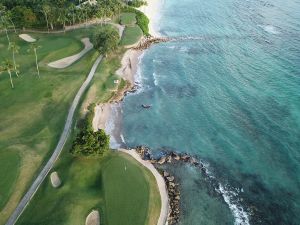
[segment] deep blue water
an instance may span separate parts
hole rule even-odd
[[[183,196],[181,224],[187,225],[212,224],[300,224],[300,0],[216,0],[212,1],[196,0],[165,0],[162,7],[159,31],[163,36],[178,37],[189,37],[174,42],[164,43],[151,47],[142,58],[140,71],[142,87],[137,94],[127,96],[123,104],[123,122],[122,131],[126,144],[130,146],[147,145],[157,152],[168,149],[195,154],[206,163],[213,180],[221,185],[217,189],[210,184],[210,180],[204,177],[192,168],[185,166],[170,169],[181,179]],[[152,108],[148,110],[141,109],[140,104],[151,104]]]

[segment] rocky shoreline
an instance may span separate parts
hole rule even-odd
[[[173,151],[165,152],[164,155],[158,158],[154,158],[152,154],[150,149],[144,146],[137,146],[135,149],[142,159],[151,162],[159,172],[160,172],[164,179],[167,187],[168,196],[169,200],[169,208],[168,217],[167,221],[169,225],[177,224],[180,219],[180,198],[181,200],[180,184],[176,180],[176,178],[167,171],[160,168],[160,165],[168,164],[172,164],[181,162],[195,167],[199,169],[205,173],[207,172],[203,163],[196,158],[188,154],[184,153],[178,153]]]

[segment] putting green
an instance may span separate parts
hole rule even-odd
[[[67,225],[83,225],[86,217],[92,209],[98,209],[100,212],[101,224],[114,225],[143,225],[148,224],[147,219],[149,208],[153,201],[160,201],[159,194],[150,199],[151,191],[158,193],[157,187],[155,179],[149,172],[132,158],[122,153],[111,152],[103,159],[72,158],[67,151],[53,170],[57,171],[63,183],[61,187],[57,189],[52,187],[48,176],[46,181],[42,185],[17,223],[19,225],[43,224],[44,225],[58,225],[62,224]],[[157,221],[160,209],[160,205],[158,205],[157,212],[151,215],[153,219]],[[153,189],[150,188],[152,184],[156,185]]]

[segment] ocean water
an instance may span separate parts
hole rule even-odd
[[[164,0],[162,6],[158,30],[162,36],[177,37],[176,41],[156,45],[148,49],[141,60],[139,74],[141,88],[138,93],[127,96],[122,105],[122,140],[126,146],[147,145],[157,154],[166,149],[193,154],[206,163],[209,176],[200,173],[191,167],[183,165],[169,168],[182,183],[182,214],[180,224],[186,225],[211,224],[300,224],[300,0],[216,0],[212,1],[196,0]],[[141,108],[141,104],[151,104],[151,108],[147,110]]]

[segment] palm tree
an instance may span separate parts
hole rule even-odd
[[[2,62],[2,66],[0,68],[0,73],[6,71],[8,72],[10,78],[11,86],[13,89],[14,87],[14,86],[11,73],[14,71],[14,66],[12,62],[6,59],[6,60]]]
[[[35,43],[31,43],[30,45],[30,49],[29,47],[28,52],[34,52],[35,56],[35,58],[37,73],[38,77],[40,78],[39,66],[38,65],[37,49],[42,47],[40,46],[39,46]]]
[[[16,63],[15,56],[15,54],[19,52],[20,47],[14,42],[10,42],[9,45],[8,49],[12,51],[13,60],[14,66],[14,70],[18,78],[18,76],[19,76],[17,68],[18,67]]]
[[[10,42],[10,38],[9,38],[7,29],[8,25],[6,13],[6,7],[2,5],[0,5],[0,17],[1,19],[0,24],[0,28],[3,28],[5,31],[8,42]]]
[[[48,18],[51,12],[51,7],[47,4],[46,3],[42,5],[41,10],[45,18],[47,26],[48,34],[49,32],[49,20]]]

